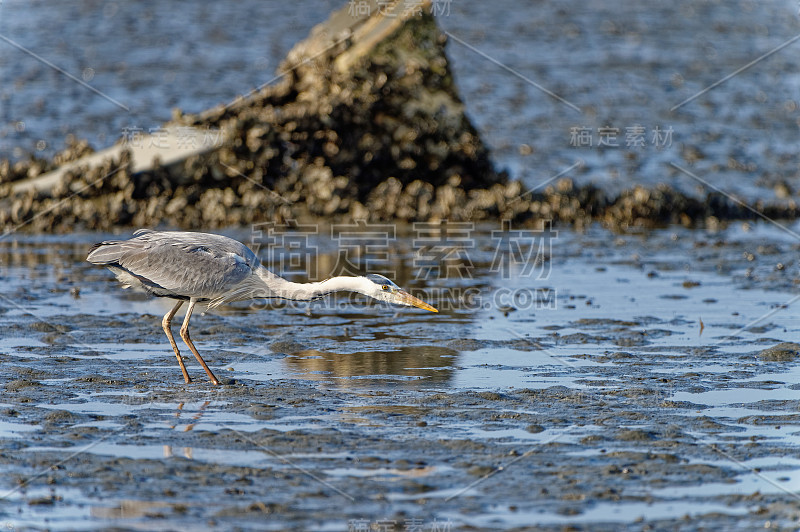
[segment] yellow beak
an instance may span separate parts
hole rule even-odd
[[[403,304],[407,305],[412,306],[433,312],[438,313],[437,309],[421,300],[404,291],[399,291],[395,293],[397,298],[397,302]]]

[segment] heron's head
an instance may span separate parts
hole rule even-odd
[[[362,278],[369,282],[363,282],[364,288],[362,293],[377,300],[408,306],[412,306],[433,312],[439,312],[434,307],[415,297],[402,289],[389,279],[381,275],[375,274],[369,274]]]

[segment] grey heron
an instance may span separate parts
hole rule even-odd
[[[130,240],[106,241],[93,245],[86,260],[93,264],[107,266],[125,287],[138,287],[157,297],[165,297],[177,300],[175,306],[163,316],[162,325],[176,356],[186,384],[192,382],[171,331],[172,319],[184,303],[188,301],[188,308],[179,334],[214,384],[220,383],[191,342],[188,329],[190,318],[197,303],[207,303],[210,309],[224,303],[259,298],[275,298],[297,301],[311,301],[339,291],[356,292],[379,300],[438,312],[435,308],[403,290],[386,277],[376,274],[361,276],[337,276],[320,282],[298,283],[289,281],[271,272],[261,264],[254,252],[239,241],[220,235],[195,232],[170,232],[139,229]]]

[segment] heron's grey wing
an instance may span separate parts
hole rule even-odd
[[[236,240],[220,235],[196,232],[161,232],[144,229],[140,229],[134,233],[138,236],[130,241],[141,241],[162,244],[167,244],[187,250],[192,250],[200,246],[219,254],[231,253],[240,257],[253,268],[259,266],[259,261],[256,255],[247,246]]]
[[[145,288],[157,295],[204,299],[216,299],[222,297],[253,274],[253,269],[258,266],[258,260],[250,249],[235,240],[217,235],[183,232],[148,232],[126,241],[110,241],[99,244],[91,251],[87,260],[93,263],[120,268],[141,282]]]
[[[122,258],[120,265],[137,277],[142,278],[179,296],[203,299],[210,299],[218,297],[233,288],[252,274],[252,270],[243,258],[232,253],[220,253],[215,250],[200,246],[188,249],[161,243],[154,243],[140,250],[129,250]]]

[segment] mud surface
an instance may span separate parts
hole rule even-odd
[[[266,212],[275,194],[231,173],[221,185],[176,183],[154,176],[109,175],[120,162],[74,177],[77,197],[65,187],[48,197],[5,198],[0,255],[0,524],[7,529],[233,530],[466,530],[470,529],[601,530],[796,530],[800,522],[800,329],[795,318],[798,296],[798,224],[724,224],[726,219],[759,216],[729,196],[738,195],[769,218],[796,217],[797,175],[796,4],[791,2],[690,2],[613,5],[606,2],[438,2],[453,79],[477,132],[490,148],[496,172],[508,169],[510,181],[470,190],[448,175],[434,185],[390,174],[354,201],[328,163],[316,168],[305,147],[316,146],[323,161],[333,160],[344,136],[305,139],[288,131],[287,145],[306,167],[302,202],[291,182]],[[172,107],[197,114],[271,79],[289,49],[343,2],[209,4],[194,8],[183,3],[11,3],[0,4],[0,33],[124,104],[126,112],[4,41],[0,62],[0,154],[21,166],[0,168],[2,182],[47,170],[59,149],[61,162],[111,144],[132,127],[147,132],[170,120]],[[498,254],[499,222],[476,227],[463,255],[433,261],[445,270],[423,275],[413,228],[398,232],[389,263],[369,262],[442,310],[438,316],[341,298],[314,306],[243,304],[192,317],[193,339],[224,385],[211,386],[191,356],[185,360],[195,382],[186,386],[159,323],[170,304],[120,289],[109,272],[83,263],[89,245],[110,236],[100,232],[48,237],[54,231],[159,223],[204,229],[285,219],[299,213],[329,216],[313,242],[316,279],[335,269],[341,242],[331,240],[330,220],[491,220],[501,216],[519,223],[555,218],[586,231],[523,235],[547,249],[543,259],[524,246]],[[240,125],[240,146],[223,162],[252,179],[244,146],[262,133],[248,121],[266,107],[208,118]],[[704,226],[615,235],[590,224],[594,219],[616,229],[671,223]],[[627,128],[644,128],[644,145],[628,145]],[[601,127],[617,135],[616,146],[599,145]],[[592,145],[573,143],[575,127],[591,135]],[[92,184],[102,182],[105,204],[94,204]],[[260,245],[258,235],[233,231],[230,235]]]
[[[196,382],[185,386],[159,322],[169,304],[119,289],[110,273],[82,262],[88,245],[106,235],[84,234],[65,239],[20,236],[0,242],[4,287],[0,349],[0,468],[3,472],[0,522],[13,529],[253,529],[421,529],[661,530],[709,528],[714,530],[797,529],[800,480],[798,329],[795,318],[798,242],[770,225],[734,225],[714,234],[680,229],[619,236],[595,228],[583,234],[560,232],[536,271],[493,270],[497,243],[487,226],[476,233],[471,277],[454,273],[420,279],[410,250],[384,266],[396,270],[399,282],[443,308],[439,316],[340,299],[328,303],[265,309],[263,302],[192,317],[193,340],[225,385],[212,387],[190,355],[185,361]],[[533,306],[520,294],[543,294]],[[400,239],[398,249],[414,249],[412,241]],[[321,240],[320,265],[330,259]]]

